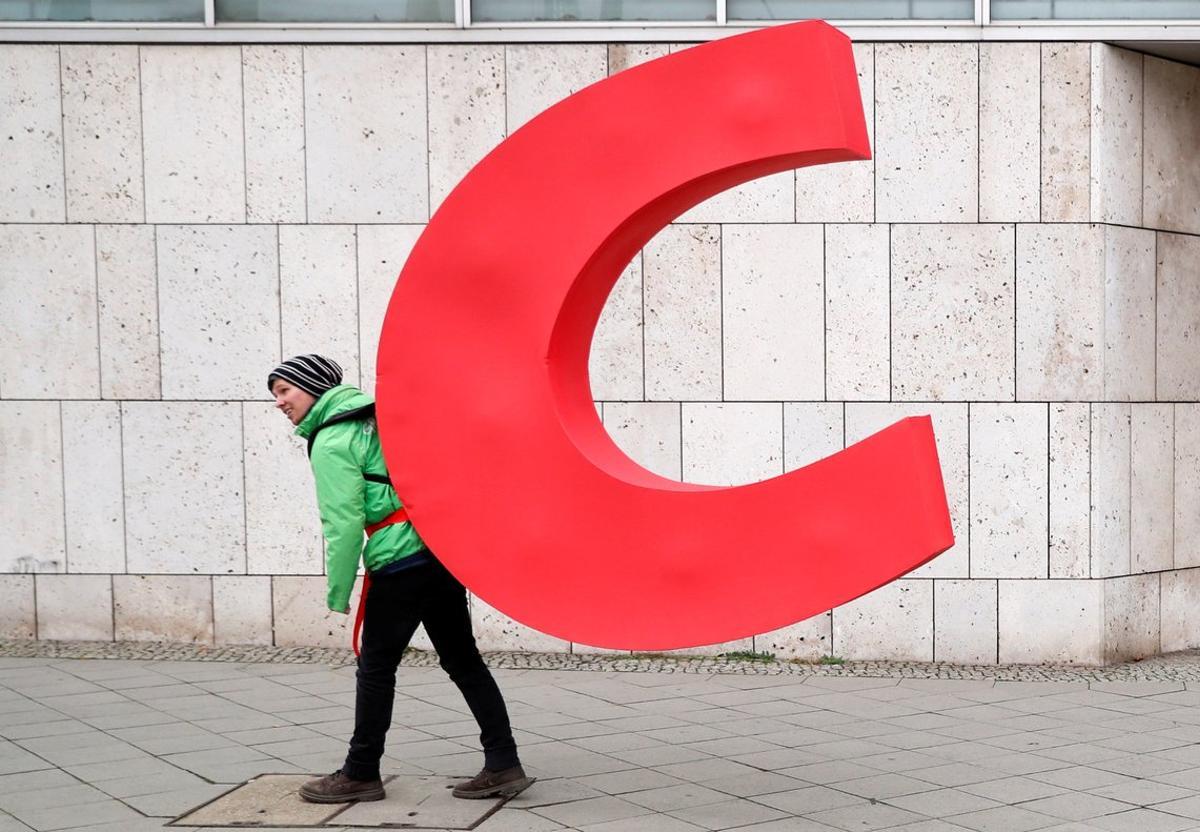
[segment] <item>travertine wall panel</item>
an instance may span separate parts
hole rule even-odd
[[[1086,578],[1090,576],[1090,562],[1091,406],[1083,404],[1050,404],[1049,461],[1049,578]]]
[[[571,651],[571,643],[534,630],[515,621],[500,611],[492,607],[477,596],[472,595],[470,599],[470,613],[477,644],[482,651],[508,651],[512,650],[538,652],[566,653]]]
[[[833,610],[833,654],[848,659],[872,658],[901,661],[933,661],[933,582],[922,580],[898,580]]]
[[[0,353],[0,391],[6,398],[97,398],[100,391],[96,295],[95,239],[92,227],[59,225],[0,225],[0,318],[4,323]]]
[[[445,197],[472,167],[506,137],[506,118],[505,46],[501,45],[429,45],[428,50],[429,128],[429,168],[431,211],[435,211]]]
[[[64,44],[61,49],[63,128],[64,134],[67,219],[72,222],[112,222],[129,223],[145,221],[142,143],[142,122],[138,47],[134,45],[86,45]]]
[[[836,402],[823,402],[809,403],[785,402],[784,407],[783,433],[784,471],[793,471],[843,450],[845,433],[844,416],[844,405]]]
[[[1158,572],[1174,568],[1173,540],[1174,534],[1174,404],[1132,404],[1131,408],[1130,535],[1130,568],[1133,573]]]
[[[1004,401],[1014,397],[1014,233],[1012,225],[897,225],[892,230],[892,397],[903,400]]]
[[[589,374],[593,400],[636,400],[644,397],[643,294],[642,257],[640,252],[623,271],[606,302],[595,331],[589,357]]]
[[[1162,652],[1170,652],[1200,647],[1200,570],[1188,569],[1168,572],[1161,575],[1161,609],[1160,648]]]
[[[244,644],[271,645],[273,637],[271,578],[267,576],[214,576],[212,580],[213,622],[213,639],[215,644]]]
[[[242,407],[237,403],[189,402],[185,403],[127,402],[122,405],[127,545],[127,562],[130,573],[197,574],[245,573],[246,567],[244,496],[242,454]]]
[[[791,223],[795,218],[795,171],[784,172],[756,179],[717,194],[680,215],[676,221],[682,223]]]
[[[279,229],[279,284],[283,357],[312,353],[329,356],[344,369],[343,382],[359,385],[358,283],[355,228],[351,226],[325,225],[304,226],[282,225]],[[261,389],[265,390],[265,371],[260,367]]]
[[[213,612],[212,579],[207,575],[114,575],[113,587],[115,639],[133,641],[158,641],[213,644]]]
[[[34,577],[30,575],[0,575],[0,638],[9,639],[33,639],[37,637],[34,583]]]
[[[998,587],[999,661],[1003,663],[1021,663],[1062,662],[1099,665],[1103,660],[1104,606],[1104,582],[1087,580],[1055,580],[1051,581],[1001,580]]]
[[[887,400],[891,393],[891,346],[890,227],[886,225],[825,225],[825,265],[826,397],[837,400]]]
[[[106,398],[156,399],[161,397],[158,280],[157,276],[156,227],[140,225],[100,225],[95,228],[95,244],[97,276],[101,397]]]
[[[304,79],[303,46],[273,45],[244,45],[242,53],[245,132],[246,198],[247,221],[254,223],[286,222],[297,223],[306,221],[306,126],[304,116]]]
[[[241,50],[234,46],[140,46],[143,133],[145,168],[145,220],[156,223],[240,223],[246,221],[245,165]]]
[[[722,398],[721,356],[720,228],[712,225],[682,225],[668,227],[646,246],[643,255],[645,307],[646,397],[652,400],[718,400]]]
[[[66,571],[77,573],[121,573],[125,571],[125,543],[120,405],[115,402],[62,402],[63,475],[67,550]]]
[[[1104,662],[1114,662],[1139,659],[1158,653],[1160,646],[1159,574],[1149,574],[1114,578],[1103,581],[1105,626]]]
[[[280,357],[278,228],[270,226],[190,226],[163,226],[158,229],[159,309],[163,398],[170,399],[261,399],[267,397],[265,373]]]
[[[731,225],[722,228],[721,250],[723,366],[724,397],[733,400],[818,400],[824,398],[824,361],[825,323],[823,281],[823,231],[820,225]]]
[[[0,222],[63,222],[66,216],[63,163],[62,110],[59,48],[53,45],[5,44],[0,47],[0,127],[5,139],[0,167]]]
[[[424,229],[424,225],[364,225],[357,228],[358,262],[358,306],[360,371],[362,389],[370,394],[374,393],[378,345],[386,309],[402,268],[418,238]]]
[[[875,57],[877,221],[885,222],[975,222],[978,218],[978,45],[971,43],[889,43],[876,45]]]
[[[735,485],[763,480],[782,473],[782,435],[783,429],[782,406],[778,403],[683,403],[682,408],[682,453],[683,479],[688,482],[712,485]]]
[[[668,44],[660,43],[617,43],[608,45],[607,50],[608,72],[610,76],[648,61],[663,57],[670,53],[670,48]]]
[[[753,649],[760,653],[768,653],[781,660],[793,659],[804,661],[819,661],[822,657],[831,656],[833,612],[825,612],[796,624],[755,636],[753,640]]]
[[[1131,416],[1131,406],[1127,404],[1093,404],[1092,409],[1091,449],[1092,513],[1091,523],[1092,559],[1091,577],[1096,578],[1130,574]]]
[[[1090,209],[1092,221],[1136,225],[1142,222],[1142,54],[1095,42],[1092,46],[1091,196]]]
[[[276,576],[272,578],[272,606],[274,618],[274,643],[278,646],[314,646],[343,648],[351,643],[354,615],[329,611],[326,605],[326,580],[324,576]],[[362,585],[360,579],[355,585],[350,601],[350,610],[357,610]]]
[[[971,578],[1039,578],[1048,575],[1048,412],[1045,404],[975,404],[970,407]]]
[[[1173,537],[1174,553],[1174,567],[1179,568],[1200,566],[1200,403],[1175,404],[1174,463],[1174,533]]]
[[[1105,309],[1104,340],[1104,401],[1145,401],[1155,399],[1155,233],[1149,230],[1107,225],[1104,230],[1104,287]]]
[[[505,47],[506,118],[507,132],[510,135],[535,116],[564,98],[607,76],[607,48],[600,44],[510,44]]]
[[[677,480],[682,479],[682,435],[680,405],[674,402],[609,402],[605,404],[603,422],[607,431],[621,450],[645,468],[661,476]]]
[[[1197,358],[1196,345],[1200,340],[1200,237],[1161,233],[1157,237],[1157,396],[1159,400],[1192,401],[1200,400],[1200,362]]]
[[[875,188],[876,182],[874,153],[875,144],[875,44],[857,43],[852,46],[866,126],[873,153],[873,159],[803,168],[796,171],[796,195],[795,218],[797,222],[824,222],[867,223],[875,221]]]
[[[66,551],[62,470],[62,436],[59,402],[0,402],[0,471],[4,472],[0,479],[0,538],[5,542],[0,557],[0,572],[66,572]]]
[[[108,641],[114,639],[112,575],[37,575],[35,579],[38,638],[46,640],[93,640]]]
[[[1196,137],[1200,135],[1200,68],[1144,55],[1144,159],[1142,192],[1145,224],[1152,228],[1200,234],[1200,169],[1195,163]]]
[[[997,582],[986,580],[938,580],[932,582],[934,595],[934,660],[941,662],[953,662],[971,664],[994,664],[997,660]]]
[[[979,222],[1038,222],[1040,214],[1040,108],[1041,46],[1036,43],[981,43],[979,50]]]
[[[329,223],[398,223],[423,222],[429,217],[429,198],[425,48],[421,46],[371,45],[304,46],[304,85],[306,122],[308,222]]]
[[[1091,45],[1084,43],[1042,43],[1041,119],[1041,222],[1086,222],[1090,220],[1091,130]]]
[[[246,570],[250,575],[319,574],[323,572],[323,546],[313,480],[303,440],[293,434],[294,428],[286,417],[271,404],[245,401],[242,405],[246,525]]]

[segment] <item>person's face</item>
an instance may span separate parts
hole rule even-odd
[[[276,378],[272,385],[271,391],[275,399],[275,406],[290,420],[293,425],[297,425],[302,421],[316,401],[315,397],[285,380]]]

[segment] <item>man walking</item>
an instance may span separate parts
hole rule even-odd
[[[330,610],[347,614],[360,556],[370,579],[369,594],[364,587],[365,619],[356,679],[355,727],[345,762],[338,772],[305,783],[299,791],[304,800],[321,803],[379,800],[385,797],[379,767],[392,714],[397,666],[418,625],[423,623],[443,668],[462,693],[480,728],[485,765],[478,775],[454,788],[455,797],[480,798],[518,793],[532,782],[521,767],[504,699],[475,645],[464,588],[425,546],[390,483],[381,450],[372,400],[352,385],[343,385],[340,365],[318,354],[291,357],[269,373],[268,385],[277,407],[296,427],[296,434],[307,439],[326,547],[327,603]]]

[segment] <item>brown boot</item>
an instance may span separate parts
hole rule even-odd
[[[527,777],[522,767],[518,765],[501,771],[491,771],[484,768],[471,780],[460,783],[452,791],[453,797],[472,799],[478,799],[496,796],[513,797],[531,785],[534,779]]]
[[[339,770],[329,775],[308,781],[300,787],[299,794],[303,800],[315,803],[339,803],[359,801],[372,801],[384,799],[385,793],[382,782],[378,779],[366,781],[350,779]]]

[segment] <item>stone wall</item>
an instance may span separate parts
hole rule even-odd
[[[911,413],[933,414],[958,544],[902,581],[795,627],[707,650],[755,649],[789,657],[1098,662],[1200,645],[1200,163],[1200,70],[1098,44],[879,43],[854,47],[876,160],[775,175],[711,199],[660,233],[630,265],[608,304],[592,353],[593,388],[607,428],[635,459],[665,475],[714,484],[746,483],[806,464]],[[322,549],[305,454],[267,398],[264,374],[281,356],[316,350],[333,356],[369,391],[383,307],[403,261],[437,203],[484,152],[550,103],[608,74],[682,45],[189,46],[0,45],[0,573],[0,635],[23,638],[160,639],[223,643],[346,644],[345,618],[323,612]],[[474,599],[480,643],[489,648],[587,650],[525,629]]]

